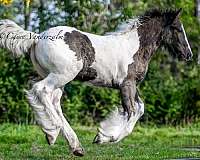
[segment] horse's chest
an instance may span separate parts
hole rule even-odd
[[[137,78],[135,78],[137,82],[141,82],[144,78],[147,72],[148,68],[148,64],[139,64],[138,62],[138,65],[136,65],[135,73],[136,77]]]
[[[134,61],[133,63],[129,65],[128,72],[128,77],[137,81],[138,82],[142,81],[144,78],[147,72],[148,68],[148,60],[146,60],[142,58],[137,55],[134,56]]]

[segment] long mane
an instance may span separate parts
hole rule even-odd
[[[115,31],[113,32],[108,32],[104,34],[107,35],[120,35],[128,32],[132,30],[133,29],[138,28],[139,25],[141,25],[147,21],[153,18],[159,17],[158,18],[166,15],[166,16],[168,15],[169,16],[177,12],[177,10],[173,9],[168,9],[164,10],[158,9],[154,8],[156,9],[152,9],[148,10],[142,15],[136,18],[129,19],[126,21],[121,23],[117,26]]]

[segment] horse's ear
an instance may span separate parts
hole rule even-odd
[[[182,9],[181,7],[175,14],[175,19],[180,17],[180,16]]]
[[[180,14],[181,14],[182,8],[180,8],[180,9],[174,12],[168,12],[167,15],[166,13],[164,18],[165,22],[165,26],[169,26],[169,25],[173,24],[174,21],[179,18]]]

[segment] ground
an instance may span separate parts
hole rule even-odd
[[[150,125],[140,126],[142,125],[137,125],[134,132],[130,136],[126,138],[118,144],[106,145],[102,145],[92,144],[92,141],[96,133],[96,127],[73,127],[75,130],[86,152],[85,156],[81,158],[74,157],[72,154],[70,154],[68,146],[64,139],[60,136],[58,140],[54,146],[49,146],[46,142],[45,137],[40,128],[36,126],[17,125],[9,124],[0,124],[0,160],[7,160],[11,159],[18,160],[18,159],[23,160],[54,160],[61,159],[104,160],[109,160],[113,159],[122,160],[150,160],[184,158],[193,157],[191,158],[200,157],[200,124],[190,125],[183,127],[150,127]]]

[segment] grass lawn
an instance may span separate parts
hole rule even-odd
[[[96,160],[100,159],[107,160],[115,159],[117,160],[124,159],[139,160],[143,160],[150,159],[148,160],[166,159],[185,158],[192,157],[190,158],[200,157],[200,124],[190,125],[191,126],[172,128],[174,127],[162,127],[158,128],[149,126],[143,127],[137,125],[134,132],[130,136],[126,138],[118,144],[102,145],[92,144],[92,141],[96,133],[96,128],[84,127],[74,127],[77,134],[86,152],[85,156],[81,158],[75,157],[69,152],[68,145],[64,139],[60,136],[54,146],[48,146],[48,145],[42,132],[37,126],[28,126],[20,125],[4,124],[0,124],[0,160],[18,159],[22,160],[26,159],[37,160],[46,160],[69,159],[81,159]],[[196,147],[196,150],[190,150],[189,147]]]

